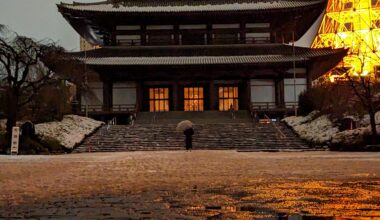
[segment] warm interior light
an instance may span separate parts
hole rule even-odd
[[[329,0],[325,14],[317,36],[312,45],[313,48],[321,48],[325,47],[338,48],[349,48],[349,55],[347,55],[339,66],[343,66],[350,69],[349,74],[357,75],[366,76],[374,72],[376,66],[380,65],[380,0]],[[333,77],[334,82],[336,77]]]

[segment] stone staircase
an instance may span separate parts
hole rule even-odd
[[[74,152],[106,152],[129,151],[171,150],[184,150],[184,135],[180,132],[176,132],[176,124],[185,119],[189,119],[195,123],[194,129],[195,133],[193,140],[193,149],[200,149],[216,150],[227,149],[234,149],[240,151],[302,151],[315,150],[310,148],[282,123],[276,123],[278,127],[286,136],[285,138],[280,138],[274,126],[270,124],[266,124],[252,123],[248,112],[244,111],[238,111],[234,120],[231,116],[231,113],[221,112],[175,112],[154,114],[152,113],[139,113],[137,122],[134,126],[126,125],[118,125],[110,126],[107,130],[107,126],[102,127],[93,135],[85,140],[84,143],[74,150]]]
[[[233,119],[231,112],[208,111],[200,112],[191,112],[175,111],[170,112],[160,112],[158,113],[142,112],[138,114],[137,121],[138,124],[177,124],[183,120],[190,120],[196,124],[210,124],[231,123],[250,123],[250,115],[248,111],[239,111],[235,112],[235,116]]]

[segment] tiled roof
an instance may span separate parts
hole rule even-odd
[[[108,47],[86,52],[74,53],[71,55],[81,60],[85,60],[88,65],[113,65],[117,66],[142,65],[187,65],[222,64],[254,64],[277,63],[299,61],[306,61],[312,58],[332,55],[338,53],[344,54],[346,50],[319,49],[315,49],[296,47],[294,56],[292,47],[287,45],[276,44],[274,45],[250,45],[216,46],[180,46],[158,47]]]
[[[59,7],[73,10],[93,12],[128,12],[135,13],[158,12],[196,12],[219,11],[252,11],[261,10],[282,9],[304,7],[325,3],[326,0],[273,0],[239,0],[235,1],[229,0],[199,0],[201,1],[193,0],[194,1],[186,0],[175,0],[177,1],[170,0],[156,1],[131,0],[125,2],[125,5],[121,5],[115,6],[107,2],[93,3],[79,3],[69,4],[61,3]]]
[[[230,56],[196,57],[113,57],[91,58],[86,59],[86,64],[91,65],[107,65],[118,66],[141,65],[147,66],[150,65],[203,65],[207,64],[211,65],[216,64],[252,64],[269,63],[290,62],[295,59],[292,57],[277,55],[266,55],[264,56]],[[296,61],[303,61],[304,59],[296,56]]]

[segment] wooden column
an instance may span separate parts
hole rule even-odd
[[[112,107],[112,97],[113,83],[110,81],[104,81],[103,84],[103,110],[106,111],[111,111]]]
[[[279,106],[284,106],[285,104],[285,100],[284,93],[285,95],[284,88],[284,79],[282,78],[275,80],[276,97],[276,104]]]
[[[207,43],[208,45],[213,44],[212,35],[212,24],[207,24]]]
[[[136,112],[139,112],[143,110],[143,93],[142,82],[140,81],[136,81]]]
[[[178,111],[179,109],[179,88],[178,83],[177,81],[173,83],[172,88],[173,92],[172,96],[173,102],[173,109],[174,111]]]
[[[248,108],[252,107],[251,106],[251,81],[252,80],[248,79],[245,84],[246,86],[247,100],[246,100],[248,104]]]
[[[306,82],[307,90],[308,90],[312,88],[312,80],[311,75],[309,70],[310,68],[309,64],[306,68]]]
[[[209,109],[212,110],[217,110],[216,104],[217,106],[217,101],[216,86],[214,81],[212,79],[209,84]]]
[[[180,36],[179,29],[179,25],[174,25],[174,34],[173,32],[174,36],[174,44],[176,45],[180,45]]]
[[[147,34],[146,29],[146,25],[144,24],[145,25],[141,25],[141,45],[145,45],[147,44],[146,39]]]
[[[240,28],[239,32],[240,36],[239,43],[241,43],[245,44],[246,40],[246,26],[245,22],[241,22],[243,23],[240,23]]]

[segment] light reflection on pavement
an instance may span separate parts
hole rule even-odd
[[[286,153],[240,153],[233,151],[196,151],[190,152],[147,152],[80,154],[53,156],[24,156],[18,157],[0,156],[0,218],[116,218],[147,219],[250,219],[255,218],[276,219],[317,219],[297,216],[321,216],[339,220],[349,218],[366,220],[380,219],[380,153],[344,153],[322,152]],[[331,218],[338,215],[343,218]]]

